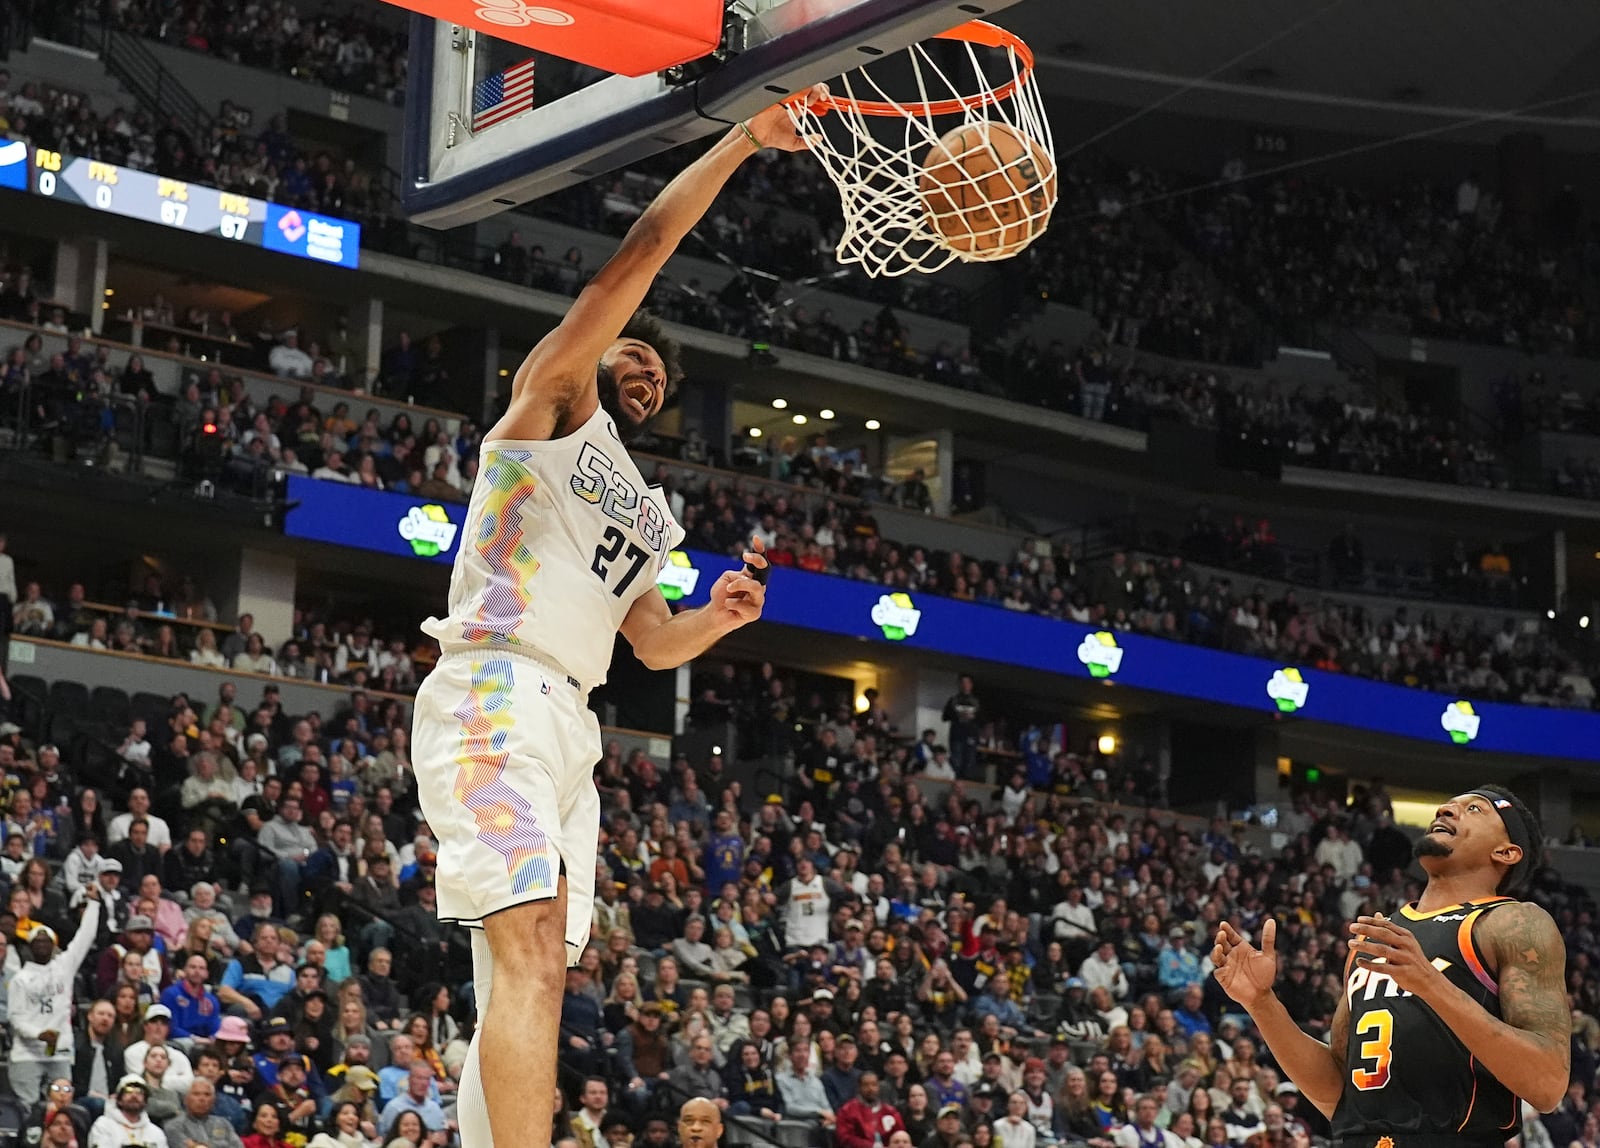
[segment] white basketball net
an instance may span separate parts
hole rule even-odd
[[[953,261],[984,262],[1012,257],[1042,234],[1055,203],[1056,165],[1049,123],[1031,69],[1012,45],[990,48],[958,36],[931,42],[960,45],[968,66],[953,68],[961,82],[948,75],[921,42],[906,50],[916,91],[891,95],[871,72],[882,60],[855,69],[832,83],[832,109],[788,105],[790,116],[840,192],[845,228],[835,251],[841,263],[859,265],[872,277],[934,272]],[[947,133],[964,125],[984,130],[990,124],[1004,124],[1038,146],[982,178],[959,178],[963,173],[949,162],[940,167],[943,208],[954,209],[957,196],[970,205],[981,200],[992,208],[991,221],[1004,220],[1004,243],[969,228],[963,210],[937,210],[919,187],[923,161]],[[1036,181],[1049,187],[1048,196],[1022,194]],[[1029,164],[1025,180],[1018,167]]]

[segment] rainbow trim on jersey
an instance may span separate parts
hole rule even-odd
[[[501,450],[487,452],[479,479],[487,489],[477,521],[473,543],[488,569],[479,606],[472,621],[463,626],[462,638],[468,642],[512,643],[529,601],[528,582],[541,566],[526,544],[522,531],[522,510],[538,490],[538,481],[525,464],[534,456],[530,451]]]
[[[554,887],[557,876],[549,861],[550,843],[538,825],[528,802],[503,780],[510,755],[504,750],[513,722],[512,706],[516,667],[510,657],[500,656],[472,662],[468,694],[453,715],[462,726],[454,797],[473,812],[476,821],[478,840],[505,857],[513,894]]]

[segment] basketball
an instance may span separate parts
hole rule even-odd
[[[923,157],[918,178],[918,190],[929,219],[945,246],[960,254],[981,259],[1002,259],[1016,254],[1044,232],[1056,200],[1057,184],[1054,162],[1049,153],[1028,135],[1005,123],[966,124],[947,133]]]

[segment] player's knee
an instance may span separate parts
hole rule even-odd
[[[522,904],[496,914],[485,922],[485,932],[492,956],[496,983],[536,983],[540,991],[546,991],[550,982],[560,983],[564,980],[566,963],[565,927],[566,917],[564,904],[555,898]]]

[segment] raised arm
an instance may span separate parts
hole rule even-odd
[[[806,146],[781,103],[730,129],[710,150],[673,179],[633,224],[616,252],[589,282],[563,320],[529,354],[515,376],[511,406],[495,433],[509,438],[550,438],[562,410],[578,421],[591,412],[595,401],[595,365],[648,295],[655,278],[680,243],[700,221],[735,170],[761,147],[796,152]],[[826,90],[820,84],[810,98],[822,98]]]
[[[1331,1027],[1329,1044],[1324,1044],[1302,1030],[1273,991],[1277,967],[1275,948],[1276,920],[1268,918],[1261,929],[1261,947],[1258,951],[1228,922],[1221,923],[1211,957],[1220,986],[1249,1013],[1278,1064],[1312,1104],[1330,1118],[1343,1090],[1345,1048],[1348,1037],[1349,1017],[1347,1000],[1341,995]]]

